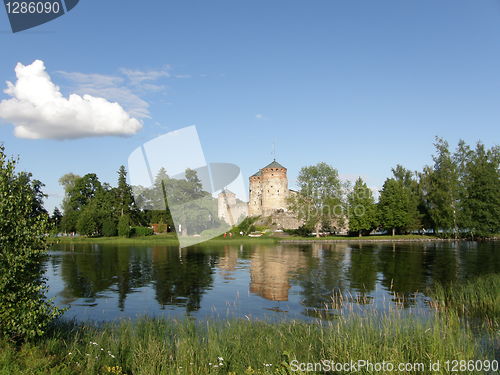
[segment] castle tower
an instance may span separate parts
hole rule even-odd
[[[274,160],[273,162],[261,169],[261,180],[262,202],[262,214],[266,216],[272,214],[272,212],[280,209],[285,210],[287,206],[288,190],[287,169]]]

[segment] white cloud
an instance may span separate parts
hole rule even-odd
[[[118,76],[95,74],[89,74],[77,72],[72,72],[58,71],[57,73],[64,78],[72,83],[72,88],[76,94],[82,95],[86,94],[104,98],[110,101],[120,103],[131,116],[138,118],[150,118],[149,108],[149,104],[132,91],[131,89],[123,85],[125,80],[124,78]],[[149,91],[154,91],[151,87]],[[155,90],[160,92],[160,89]]]
[[[263,118],[264,120],[264,115],[262,114],[257,114],[255,115],[256,119],[262,120]]]
[[[136,134],[142,127],[142,123],[125,111],[121,105],[115,102],[111,102],[101,97],[92,96],[87,93],[83,96],[74,93],[65,98],[62,94],[59,87],[54,84],[46,71],[44,61],[36,60],[30,65],[17,64],[15,69],[17,80],[15,84],[7,81],[7,88],[3,91],[12,98],[0,101],[0,117],[14,125],[14,134],[19,138],[41,139],[45,138],[56,139],[65,139],[98,136],[122,136]],[[109,85],[119,83],[119,77],[110,77],[99,75],[92,75],[95,80],[94,84],[101,85],[101,88]],[[73,76],[73,78],[82,81],[89,81],[92,79],[87,75]]]

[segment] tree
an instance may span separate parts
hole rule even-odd
[[[380,198],[378,204],[378,212],[379,220],[383,228],[391,231],[394,237],[396,230],[401,230],[407,227],[411,219],[408,213],[408,209],[410,197],[401,180],[397,180],[393,178],[386,179],[386,180],[380,193]]]
[[[18,341],[42,335],[51,321],[62,312],[46,299],[46,286],[43,276],[42,262],[46,252],[45,235],[48,223],[47,215],[39,210],[38,204],[41,196],[41,184],[35,180],[31,180],[31,173],[16,172],[16,161],[7,158],[4,152],[4,147],[0,145],[0,278],[0,334]]]
[[[59,178],[59,184],[62,185],[65,191],[65,196],[62,203],[62,207],[64,215],[61,221],[61,229],[66,232],[72,232],[76,231],[77,213],[72,208],[69,203],[70,199],[70,193],[74,187],[77,180],[81,178],[81,176],[72,173],[68,173]]]
[[[116,193],[119,216],[128,215],[133,216],[137,210],[135,206],[134,198],[131,186],[127,182],[127,172],[125,166],[121,165],[118,171],[118,185],[115,191]]]
[[[50,218],[50,222],[53,227],[53,231],[54,229],[57,233],[60,229],[63,216],[61,212],[58,207],[55,207],[52,215]]]
[[[96,236],[99,232],[99,225],[97,216],[95,211],[89,206],[83,209],[78,218],[77,225],[77,230],[80,234],[88,236]]]
[[[448,143],[440,138],[436,138],[435,147],[438,155],[433,156],[434,166],[425,168],[420,180],[422,187],[424,203],[432,224],[435,234],[440,230],[445,233],[453,233],[456,238],[458,234],[458,214],[459,188],[458,169],[449,150]]]
[[[105,217],[102,223],[102,235],[108,237],[116,236],[117,234],[117,222],[111,217]]]
[[[487,151],[482,143],[478,143],[475,150],[467,155],[469,156],[464,165],[463,182],[463,195],[461,204],[463,213],[462,218],[464,228],[473,236],[487,237],[500,232],[500,176],[498,152],[496,148]]]
[[[338,176],[337,170],[325,163],[319,163],[316,165],[301,168],[298,178],[299,193],[291,196],[289,200],[289,208],[298,215],[299,219],[304,221],[306,225],[314,227],[317,238],[323,226],[341,226],[344,214],[342,199],[342,185]]]
[[[128,215],[124,215],[119,218],[118,227],[118,235],[122,237],[130,237],[131,233],[130,224],[130,218]]]
[[[407,216],[405,226],[400,229],[407,230],[413,230],[422,228],[421,221],[423,214],[419,209],[421,206],[421,197],[418,180],[416,179],[417,173],[409,170],[398,164],[395,168],[392,169],[393,175],[396,180],[400,182],[405,192],[407,199],[405,208]]]
[[[361,237],[363,231],[369,231],[375,227],[376,223],[376,207],[373,196],[371,191],[360,177],[356,181],[352,191],[348,194],[349,220],[349,231],[357,233]]]

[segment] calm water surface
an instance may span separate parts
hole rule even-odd
[[[58,305],[71,307],[64,315],[68,318],[103,321],[121,318],[134,318],[143,315],[177,317],[185,316],[221,318],[234,317],[309,319],[318,317],[327,319],[346,312],[362,312],[368,309],[384,310],[396,307],[426,312],[426,290],[435,283],[461,282],[480,274],[500,272],[500,242],[477,242],[437,243],[373,244],[242,245],[192,247],[180,250],[176,247],[162,246],[125,246],[121,245],[71,244],[53,245],[45,265],[50,297],[54,297]]]

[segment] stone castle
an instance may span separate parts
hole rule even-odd
[[[299,227],[300,223],[293,214],[289,212],[287,201],[291,194],[295,194],[296,192],[288,188],[287,169],[275,160],[263,168],[249,178],[249,202],[247,203],[241,201],[236,198],[235,194],[227,190],[222,191],[218,197],[218,216],[230,225],[234,225],[241,216],[260,216],[264,218],[271,218],[270,223],[280,229],[294,229]]]

